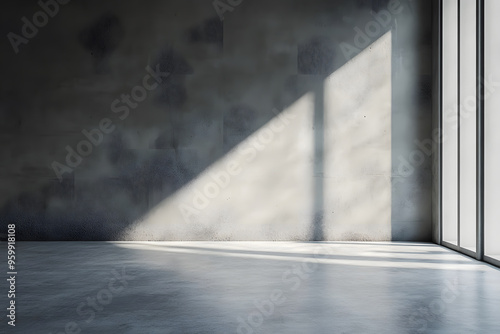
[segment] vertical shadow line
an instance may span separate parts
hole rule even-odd
[[[314,144],[314,173],[313,177],[314,181],[314,204],[313,233],[312,237],[313,241],[320,241],[324,240],[324,179],[323,181],[324,174],[324,88],[324,82],[322,81],[317,88],[314,95],[314,118],[313,122]]]

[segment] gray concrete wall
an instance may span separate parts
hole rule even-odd
[[[2,31],[0,101],[0,224],[15,223],[20,240],[431,240],[431,164],[424,140],[431,138],[432,122],[431,91],[432,15],[431,0],[251,1],[207,1],[73,1],[48,8],[52,16],[40,14],[41,8],[35,1],[13,2],[0,14]],[[29,28],[34,18],[40,27]]]

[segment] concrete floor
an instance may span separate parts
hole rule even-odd
[[[159,243],[137,242],[19,242],[17,246],[18,272],[16,286],[17,326],[1,333],[218,333],[500,333],[500,270],[433,244],[411,243],[372,243],[234,242],[163,242]],[[4,314],[0,329],[7,327]],[[2,291],[9,290],[3,279]]]

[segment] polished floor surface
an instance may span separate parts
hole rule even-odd
[[[436,245],[423,243],[249,242],[18,242],[17,247],[16,310],[16,327],[7,326],[5,314],[0,329],[1,333],[142,333],[218,333],[312,333],[500,333],[500,270]],[[5,296],[9,288],[4,279],[1,286]]]

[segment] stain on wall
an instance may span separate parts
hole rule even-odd
[[[96,72],[105,70],[103,62],[105,62],[111,53],[117,48],[123,37],[124,31],[120,21],[118,17],[112,13],[105,13],[94,22],[93,22],[79,33],[79,40],[83,47],[89,51],[91,56],[95,59]]]

